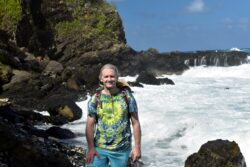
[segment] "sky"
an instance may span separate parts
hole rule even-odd
[[[215,50],[219,49],[242,48],[250,48],[250,0],[108,0],[111,4],[115,5],[122,20],[126,36],[127,45],[138,51],[146,50],[150,48],[156,48],[159,52],[180,51]]]

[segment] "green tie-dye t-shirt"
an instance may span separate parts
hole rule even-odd
[[[96,95],[92,96],[88,103],[88,115],[92,117],[94,116],[96,119],[95,145],[97,147],[109,150],[115,151],[119,151],[126,150],[131,148],[131,136],[130,121],[129,112],[137,112],[137,105],[135,100],[133,96],[130,91],[126,91],[128,101],[127,103],[125,99],[124,94],[121,90],[119,93],[112,95],[102,94],[98,95],[99,100],[97,104],[97,99]]]

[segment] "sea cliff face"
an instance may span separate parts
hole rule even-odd
[[[150,78],[163,74],[180,74],[189,68],[189,66],[206,65],[226,66],[239,65],[246,62],[247,54],[243,52],[218,52],[204,51],[188,53],[177,52],[161,53],[152,48],[145,51],[136,51],[126,45],[125,32],[118,12],[115,7],[102,0],[84,0],[80,1],[64,0],[51,1],[47,0],[9,0],[0,2],[0,81],[1,85],[0,94],[0,129],[1,133],[0,156],[0,162],[7,166],[49,166],[82,166],[83,156],[82,148],[76,149],[60,144],[56,139],[70,138],[76,136],[66,129],[56,128],[45,130],[36,129],[33,125],[48,123],[55,125],[62,125],[78,119],[82,116],[81,110],[73,101],[85,99],[87,92],[93,92],[98,85],[98,76],[99,70],[103,64],[110,63],[118,66],[122,76],[150,73]],[[49,117],[33,111],[49,111]],[[156,83],[162,83],[152,78]],[[59,155],[59,158],[50,155]],[[30,158],[34,161],[26,161]]]

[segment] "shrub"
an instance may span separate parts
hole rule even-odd
[[[8,31],[9,32],[14,32],[15,30],[15,28],[19,20],[20,20],[22,11],[21,10],[20,1],[18,0],[0,0],[0,28]]]

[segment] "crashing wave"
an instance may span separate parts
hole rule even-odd
[[[238,48],[234,47],[229,50],[231,51],[242,51]]]

